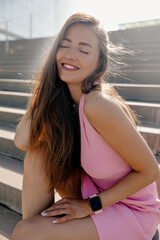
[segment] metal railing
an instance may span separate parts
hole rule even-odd
[[[5,24],[5,31],[2,33],[6,35],[5,46],[5,51],[7,55],[9,52],[9,36],[20,38],[21,37],[16,34],[12,33],[9,32],[8,27],[8,23],[18,18],[25,17],[23,16],[29,15],[29,38],[32,39],[32,12],[30,11],[28,12],[26,12],[22,14],[16,16],[12,18],[1,21],[0,22],[1,25],[2,23]],[[21,38],[23,38],[22,36]]]

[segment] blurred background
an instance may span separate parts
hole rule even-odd
[[[31,95],[29,90],[33,82],[32,77],[36,74],[52,43],[55,37],[69,16],[77,12],[84,12],[94,16],[99,19],[104,29],[108,32],[110,40],[116,45],[123,45],[126,50],[122,60],[124,64],[120,64],[118,69],[114,64],[111,68],[112,74],[106,73],[105,78],[118,92],[132,109],[138,117],[141,122],[138,130],[148,145],[154,155],[156,160],[160,165],[160,10],[160,0],[136,0],[132,1],[128,0],[114,0],[110,1],[104,0],[0,0],[0,240],[8,240],[17,222],[21,220],[22,207],[21,202],[22,193],[23,163],[26,153],[15,147],[14,140],[17,125],[26,112],[26,108],[28,100]],[[157,180],[158,192],[160,197],[160,180]],[[153,240],[158,240],[158,233]],[[56,200],[60,199],[57,192]],[[133,54],[127,54],[132,50]]]
[[[141,25],[150,25],[159,24],[160,20],[160,14],[159,10],[160,6],[160,0],[147,1],[143,0],[139,1],[139,0],[130,1],[124,0],[119,1],[113,0],[111,1],[103,0],[46,0],[0,0],[0,40],[5,40],[7,31],[8,31],[8,39],[23,38],[37,38],[44,37],[55,36],[62,26],[63,24],[70,15],[76,12],[85,12],[94,16],[100,20],[107,31],[122,29],[130,27],[131,25],[125,23],[132,23],[132,28],[133,27]],[[147,23],[146,20],[150,20]],[[139,22],[134,24],[134,22]]]

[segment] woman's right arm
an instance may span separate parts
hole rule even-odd
[[[16,133],[14,138],[14,142],[17,148],[21,149],[21,150],[25,151],[29,150],[29,144],[30,132],[31,118],[29,112],[27,111],[24,116],[23,116],[16,129]]]

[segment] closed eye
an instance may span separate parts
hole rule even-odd
[[[90,53],[80,50],[80,52],[87,54],[88,54]]]
[[[60,46],[59,47],[64,48],[68,48],[70,47],[64,46]]]
[[[63,48],[68,48],[70,47],[61,45],[58,47]],[[85,54],[89,54],[90,53],[80,50],[79,51]]]

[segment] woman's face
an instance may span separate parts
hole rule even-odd
[[[56,59],[59,75],[60,79],[68,84],[77,84],[81,86],[83,80],[87,77],[98,68],[99,50],[99,46],[97,37],[93,30],[88,26],[83,24],[75,24],[69,28],[64,38],[60,44],[60,46],[57,52]]]

